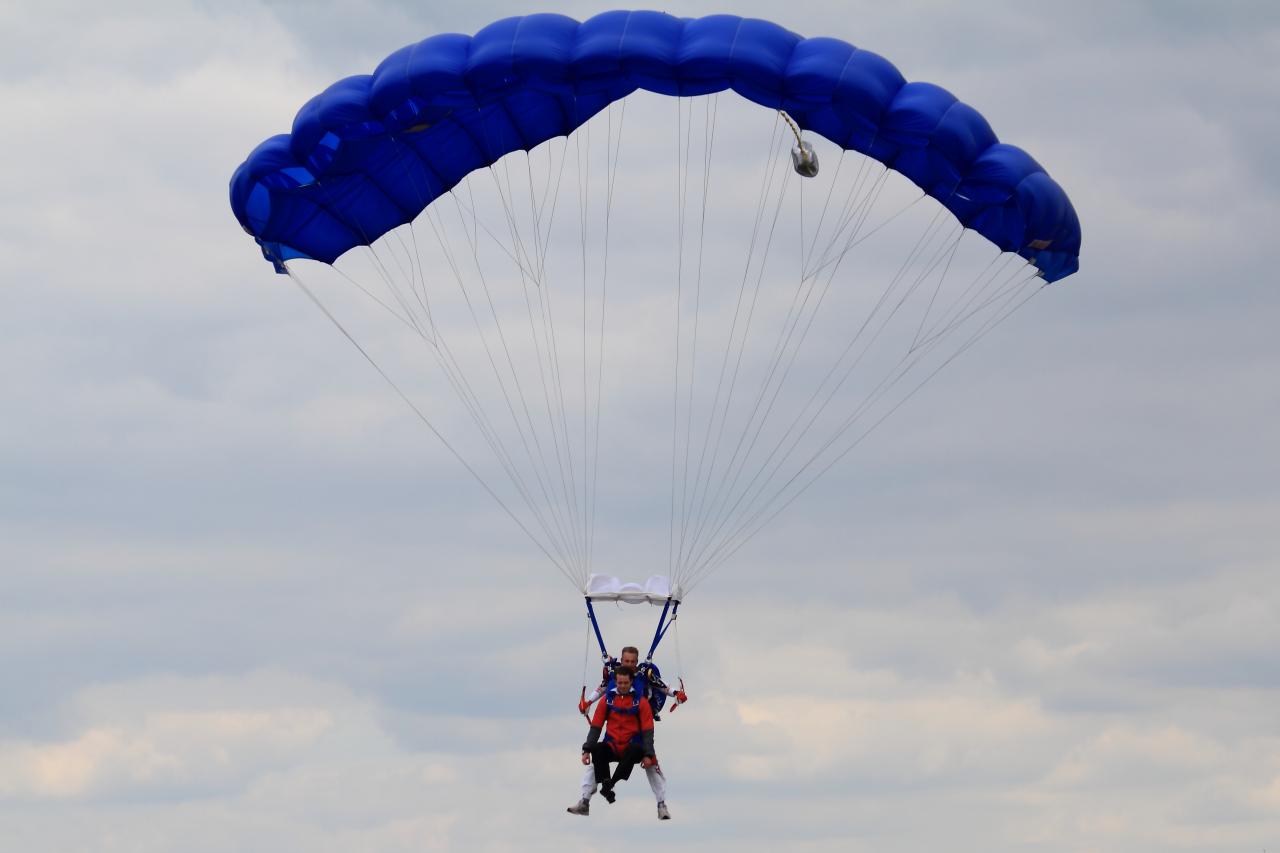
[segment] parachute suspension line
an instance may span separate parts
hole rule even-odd
[[[567,140],[563,147],[558,170],[553,167],[552,149],[554,141],[547,141],[546,146],[548,158],[548,170],[540,204],[535,199],[531,159],[527,151],[525,159],[529,190],[530,211],[534,227],[535,254],[538,258],[536,283],[549,356],[550,372],[556,399],[560,433],[556,433],[554,422],[551,427],[572,527],[575,532],[582,530],[582,520],[579,513],[575,470],[569,436],[560,358],[552,305],[552,289],[545,275],[546,259],[550,246],[550,237],[559,198],[564,166],[567,159]],[[541,222],[547,204],[549,194],[551,207],[547,218],[546,233],[542,232]],[[554,193],[550,193],[552,172],[556,173]],[[581,542],[575,534],[574,543]],[[585,563],[585,553],[581,553],[581,558]],[[563,444],[563,458],[561,462],[561,448]]]
[[[537,504],[532,498],[525,482],[474,390],[443,337],[435,326],[430,311],[425,278],[422,274],[421,303],[435,333],[440,339],[446,360],[441,358],[441,365],[458,395],[471,414],[486,441],[516,489],[544,530],[549,539],[556,539]],[[511,405],[509,393],[498,369],[486,336],[476,313],[444,226],[433,209],[425,206],[425,196],[415,177],[411,182],[424,205],[425,217],[455,278],[486,352],[491,367],[502,391],[518,433],[523,435]],[[415,227],[410,223],[410,229],[420,272],[424,268],[419,250]],[[483,271],[477,259],[476,266],[483,282]],[[464,233],[468,232],[465,221],[460,218]],[[495,315],[495,322],[501,336],[501,327]],[[395,232],[403,247],[403,239]],[[566,547],[558,547],[563,555]],[[488,296],[487,282],[483,283]],[[450,194],[457,203],[457,195]],[[473,241],[468,233],[468,243]]]
[[[553,524],[559,531],[559,537],[570,553],[568,532],[555,510],[555,505],[550,496],[543,472],[535,463],[541,456],[536,456],[529,443],[530,433],[536,438],[536,432],[500,318],[497,312],[487,277],[479,258],[478,234],[468,230],[458,194],[451,192],[467,244],[471,251],[473,263],[489,306],[494,325],[505,354],[513,385],[519,397],[529,428],[527,434],[515,410],[508,384],[499,368],[491,346],[461,272],[455,261],[449,260],[454,257],[443,222],[427,207],[427,221],[454,273],[455,280],[481,342],[490,366],[526,455],[533,464],[532,468],[538,487],[551,514]],[[519,474],[509,475],[518,491],[530,494],[527,485]],[[537,502],[528,497],[531,510],[550,528],[537,506]],[[512,471],[518,471],[508,452],[506,456]],[[486,226],[482,226],[486,232],[493,236]],[[480,224],[476,218],[472,224]]]
[[[412,320],[413,324],[419,335],[425,339],[426,335],[419,320],[414,311],[411,303],[406,297],[395,276],[385,262],[373,247],[369,245],[363,247],[364,251],[374,259],[375,265],[389,292],[402,309]],[[413,281],[411,277],[405,270],[399,259],[393,252],[392,259],[399,269],[401,280]],[[418,297],[415,291],[414,296]]]
[[[452,358],[455,368],[468,392],[457,391],[468,407],[499,462],[550,540],[560,542],[564,535],[563,529],[558,537],[552,530],[553,522],[548,521],[540,505],[533,497],[523,476],[498,432],[485,412],[483,405],[465,378],[465,374]],[[424,211],[427,223],[431,228],[457,284],[484,350],[491,369],[501,391],[509,414],[528,456],[532,458],[528,442],[517,415],[506,384],[480,320],[444,228],[443,222],[437,222],[438,216],[430,207]],[[476,268],[493,314],[494,322],[510,364],[511,358],[483,271],[476,258]],[[550,503],[545,486],[535,466],[534,473],[545,500]],[[567,543],[557,544],[557,550],[563,555],[568,552]],[[517,381],[512,367],[513,381]]]
[[[396,282],[395,277],[386,266],[384,261],[373,248],[371,244],[361,247],[372,261],[375,269],[387,292],[409,319],[411,324],[420,336],[426,339],[427,337],[418,318]]]
[[[672,426],[671,485],[668,546],[668,578],[672,575],[674,559],[676,493],[677,489],[676,472],[678,452],[680,386],[680,362],[682,339],[682,277],[683,261],[684,215],[683,172],[686,164],[681,159],[682,125],[682,100],[678,95],[675,99],[676,123],[676,225],[677,239],[676,262],[675,338]]]
[[[802,283],[807,278],[806,271],[809,253],[820,232],[843,166],[847,158],[848,153],[847,149],[841,149],[835,172],[830,182],[818,220],[813,233],[813,241],[807,243],[806,239],[804,191],[804,182],[800,183],[799,224],[798,245],[800,249],[799,256],[799,275],[798,280]],[[869,158],[863,158],[863,169]]]
[[[691,339],[689,345],[688,392],[685,410],[684,442],[682,446],[679,414],[682,377],[680,363],[683,339],[683,301],[682,286],[688,186],[690,174],[693,100],[689,98],[689,108],[684,141],[684,157],[681,165],[681,135],[679,123],[683,118],[677,105],[677,134],[676,139],[678,218],[677,288],[676,311],[676,365],[673,396],[672,473],[671,493],[672,499],[669,538],[668,575],[674,580],[678,571],[675,563],[676,527],[676,492],[680,493],[681,520],[683,524],[688,496],[688,470],[694,418],[694,390],[697,373],[697,355],[707,206],[712,149],[714,140],[715,116],[718,111],[718,94],[704,100],[704,111],[701,206],[693,303]]]
[[[778,169],[778,153],[786,138],[778,133],[780,118],[776,118],[770,135],[768,153],[763,171],[760,191],[741,281],[718,377],[716,390],[710,409],[689,501],[682,509],[682,523],[676,575],[680,576],[684,564],[691,517],[699,513],[706,494],[702,491],[703,471],[707,472],[708,485],[717,454],[713,453],[711,466],[707,465],[708,449],[716,446],[711,440],[718,418],[722,423],[720,434],[732,403],[732,394],[736,381],[737,367],[726,395],[725,380],[741,320],[744,328],[737,364],[741,363],[741,355],[750,331],[750,321],[759,291],[759,279],[745,321],[741,317],[756,247]],[[771,229],[760,262],[760,275],[762,276],[773,232]],[[775,228],[782,201],[780,193],[773,221]],[[785,172],[780,188],[785,192],[786,182]],[[723,414],[720,403],[724,399]]]
[[[1013,272],[995,289],[995,296],[983,296],[1003,270],[1008,267],[1010,261],[1021,258],[1013,253],[1006,253],[1006,260],[999,271],[994,275],[980,288],[968,296],[962,306],[958,301],[944,319],[954,312],[958,315],[952,319],[947,319],[944,326],[941,321],[930,331],[929,336],[918,345],[928,344],[947,335],[953,329],[1000,298],[1010,285],[1028,264],[1024,261],[1022,265],[1015,265]],[[975,300],[983,300],[971,308]],[[943,325],[940,330],[937,325]]]
[[[913,263],[932,243],[939,232],[941,207],[931,221],[857,332],[820,383],[783,436],[768,454],[764,463],[714,530],[695,559],[700,563],[708,549],[716,550],[722,545],[714,545],[715,538],[731,519],[734,512],[746,501],[739,518],[752,513],[783,467],[832,401],[891,320],[905,302],[906,296],[900,299],[874,332],[866,345],[843,373],[782,455],[778,458],[778,452],[787,442],[820,395],[825,386],[838,371]],[[907,292],[907,297],[946,252],[946,243],[936,252],[932,264],[927,266]],[[766,506],[775,499],[776,495],[764,500]],[[756,482],[761,483],[752,495],[752,489]]]
[[[443,335],[436,325],[431,310],[423,263],[414,223],[409,223],[409,231],[413,246],[411,253],[398,228],[391,232],[403,251],[409,264],[408,273],[393,252],[393,257],[401,271],[408,279],[410,288],[423,312],[434,337],[429,343],[439,366],[501,466],[550,542],[557,543],[556,537],[529,492],[506,447]],[[441,249],[470,308],[470,300],[451,247],[433,217],[434,211],[425,207],[425,195],[412,170],[406,170],[411,184],[424,204],[424,215],[435,233]],[[388,287],[394,287],[393,278],[371,245],[370,249]],[[567,560],[565,549],[562,544],[554,544],[562,559]],[[471,314],[483,341],[485,337],[472,308]],[[352,279],[339,269],[341,276],[354,283]],[[420,325],[415,320],[414,327],[420,329]],[[400,301],[409,311],[407,302]],[[397,148],[397,157],[402,156]]]
[[[595,508],[598,492],[600,411],[602,407],[602,379],[604,364],[604,332],[606,316],[609,246],[612,210],[626,109],[626,99],[622,99],[619,112],[618,129],[616,144],[613,137],[613,111],[612,104],[607,108],[606,171],[606,194],[604,218],[604,236],[602,246],[602,260],[601,293],[598,338],[600,344],[598,354],[596,398],[597,403],[594,422],[592,478],[591,494],[592,522],[588,530],[587,563],[591,566],[594,549],[594,530]]]
[[[579,553],[580,567],[585,575],[585,552],[580,548],[581,538],[576,533],[582,530],[582,520],[578,507],[575,469],[569,436],[560,358],[552,305],[552,289],[545,276],[546,258],[550,245],[550,234],[558,204],[564,165],[567,158],[567,141],[563,148],[558,171],[552,167],[551,142],[547,142],[548,172],[540,204],[535,204],[531,159],[526,151],[526,171],[528,176],[530,212],[533,219],[535,252],[538,258],[536,288],[544,330],[548,359],[558,418],[553,418],[550,425],[561,475],[561,483],[574,536],[573,541]],[[550,194],[551,208],[547,218],[547,229],[544,235],[541,229],[541,219],[546,207],[553,171],[557,172],[554,193]],[[556,433],[557,420],[561,432]]]
[[[837,371],[885,302],[914,257],[918,255],[922,244],[926,246],[939,220],[936,216],[914,248],[857,333],[834,364],[783,436],[768,454],[764,462],[734,503],[715,526],[696,559],[701,561],[708,548],[715,552],[715,538],[732,519],[734,512],[746,502],[738,518],[749,514],[786,463],[830,403],[884,328],[883,324],[838,382],[834,384],[821,405],[817,408],[780,458],[778,453],[795,431],[826,385]],[[752,495],[752,489],[758,481],[760,485]]]
[[[543,351],[550,349],[550,342],[540,337],[534,315],[532,290],[537,290],[541,316],[542,284],[537,278],[537,264],[530,255],[524,239],[520,232],[519,222],[514,209],[514,192],[510,176],[509,159],[504,157],[501,161],[506,182],[506,193],[494,169],[489,169],[502,204],[515,253],[523,258],[528,266],[520,265],[520,275],[529,328],[529,339],[535,350],[539,382],[542,393],[543,409],[539,416],[544,412],[551,435],[558,479],[551,475],[551,466],[537,428],[531,426],[531,431],[549,482],[554,490],[559,486],[559,494],[551,502],[554,514],[563,528],[568,541],[575,543],[579,540],[567,532],[573,525],[561,503],[561,498],[566,506],[569,502],[568,488],[565,482],[565,470],[547,373],[553,369],[551,353]],[[578,557],[579,568],[585,561],[585,555]]]
[[[400,229],[395,229],[392,233],[396,238],[409,261],[411,272],[411,288],[417,297],[433,336],[440,338],[441,334],[436,324],[434,314],[432,310],[427,285],[426,274],[414,225],[411,221],[407,226],[412,250],[405,242]]]
[[[719,566],[790,504],[814,482],[846,455],[947,365],[1002,322],[1038,291],[1038,287],[1011,308],[1005,308],[1014,299],[1006,298],[1003,305],[948,357],[938,365],[918,384],[825,464],[783,503],[773,511],[769,511],[770,506],[779,497],[859,420],[869,404],[868,400],[847,419],[837,432],[758,510],[725,539],[718,555],[710,556],[698,574],[698,581]],[[903,377],[927,352],[918,356],[895,373],[891,372],[872,393],[878,399]],[[1025,277],[1019,282],[1018,287],[1035,280],[1035,274]],[[1016,290],[1012,292],[1002,286],[1003,295],[1016,297]]]
[[[815,274],[828,266],[837,267],[841,264],[848,253],[910,210],[928,196],[921,193],[871,229],[845,244],[840,253],[833,258],[825,255],[816,268],[810,271]],[[881,177],[882,181],[888,177],[889,170],[885,168]]]
[[[792,426],[784,436],[784,440],[803,419],[805,414],[821,394],[824,387],[838,371],[845,358],[851,353],[876,315],[886,302],[894,287],[919,252],[921,246],[939,221],[936,214],[927,231],[920,239],[897,274],[893,278],[854,336],[819,383],[813,394],[800,411]],[[810,420],[808,427],[812,424],[830,402],[843,383],[838,381]],[[874,336],[859,356],[844,374],[845,379],[875,341]],[[781,441],[768,456],[771,460],[779,447],[783,446]],[[802,439],[807,432],[807,427],[797,438],[797,442]],[[834,277],[835,268],[832,268],[828,286]]]
[[[691,556],[699,551],[698,545],[709,527],[717,531],[728,519],[714,522],[722,516],[757,441],[767,422],[768,417],[799,352],[830,284],[830,276],[822,289],[822,295],[814,306],[808,322],[775,389],[764,416],[757,423],[756,418],[761,402],[768,391],[769,384],[786,352],[786,347],[802,314],[797,315],[795,309],[800,292],[804,289],[804,279],[797,283],[797,289],[773,355],[770,359],[771,367],[737,443],[734,454],[722,475],[716,490],[716,499],[707,510],[699,515],[695,539],[688,552]],[[873,184],[872,191],[863,196],[866,160],[855,181],[854,189],[845,205],[831,239],[835,241],[850,223],[856,222],[855,230],[861,227],[883,183]],[[755,432],[745,454],[741,453],[743,442],[751,429],[756,422]],[[800,303],[802,310],[811,295],[812,285]],[[741,459],[736,471],[733,463]],[[839,175],[840,162],[833,180]]]
[[[569,551],[573,552],[571,528],[564,520],[557,501],[551,497],[551,474],[527,398],[512,356],[507,334],[504,330],[479,254],[479,231],[483,230],[524,275],[531,275],[529,259],[521,260],[518,247],[509,250],[485,223],[477,217],[473,188],[468,181],[467,188],[471,204],[467,205],[456,191],[450,193],[489,307],[489,312],[503,350],[512,385],[517,393],[527,432],[515,410],[510,391],[494,358],[492,349],[481,327],[472,302],[461,279],[459,285],[502,394],[512,420],[533,470],[539,489]],[[446,230],[442,226],[435,231],[443,246],[448,242],[442,236]],[[468,228],[464,210],[471,215],[471,228]]]
[[[809,321],[791,353],[764,412],[760,416],[760,408],[785,357],[814,292],[818,278],[811,277],[798,280],[771,358],[768,371],[751,408],[751,414],[746,422],[716,490],[718,501],[713,503],[712,508],[699,522],[699,536],[707,523],[707,518],[715,520],[737,483],[773,410],[773,406],[786,383],[786,379],[801,349],[831,283],[828,279],[809,315]],[[845,158],[841,158],[836,167],[837,178]],[[750,433],[751,439],[743,453],[742,448]],[[799,184],[803,192],[804,181]]]
[[[1017,300],[1015,290],[1012,297],[1005,300],[1005,305],[1012,304],[987,321],[953,353],[927,375],[901,399],[807,480],[780,505],[761,520],[760,514],[749,521],[750,530],[744,535],[738,536],[735,544],[699,570],[696,576],[685,587],[686,595],[713,571],[721,566],[828,471],[849,453],[878,426],[919,391],[943,369],[987,334],[1011,316],[1047,285],[1041,282],[1022,298]],[[1021,281],[1020,286],[1032,282],[1040,276],[1038,270]],[[798,478],[803,472],[803,468],[793,479]]]
[[[691,495],[686,486],[685,494],[690,499],[682,505],[682,524],[679,556],[683,557],[691,504],[696,500],[712,432],[724,387],[724,380],[741,312],[750,270],[750,263],[754,253],[760,223],[766,208],[767,191],[771,184],[777,149],[777,122],[775,121],[761,183],[746,260],[717,382],[716,390],[709,412]]]
[[[400,307],[420,336],[425,339],[426,337],[411,308],[395,283],[394,277],[390,273],[372,246],[373,241],[369,238],[362,225],[358,221],[351,223],[363,242],[363,247],[373,260],[377,272],[388,292]],[[327,185],[317,179],[315,185],[320,189],[324,196],[326,209],[335,208],[334,202]],[[328,211],[340,221],[345,221],[341,217]]]
[[[545,416],[555,457],[559,485],[553,477],[543,441],[537,437],[537,429],[531,425],[548,481],[558,493],[554,501],[556,514],[567,532],[580,529],[574,520],[576,513],[572,508],[568,476],[557,423],[556,408],[548,382],[548,373],[552,374],[551,386],[555,387],[558,361],[552,351],[552,335],[548,330],[546,295],[550,290],[541,279],[542,263],[537,245],[542,239],[536,235],[540,227],[535,221],[534,254],[530,256],[514,207],[514,193],[508,161],[503,159],[503,174],[507,181],[505,194],[496,173],[491,169],[496,189],[502,201],[514,252],[526,259],[521,266],[522,289],[529,326],[529,340],[534,345]],[[585,581],[585,554],[581,553],[579,536],[566,532],[578,557],[581,578]],[[537,299],[542,332],[540,337],[533,305],[534,295]],[[531,168],[529,174],[531,213],[537,216],[533,201]]]
[[[473,466],[468,463],[422,411],[394,381],[317,297],[293,269],[286,264],[285,269],[290,278],[355,348],[455,458],[520,528],[533,543],[563,575],[572,582],[573,578],[568,570],[509,507]]]
[[[824,245],[818,262],[806,267],[806,276],[818,276],[826,269],[838,267],[843,260],[844,255],[861,241],[859,237],[888,180],[890,170],[883,165],[864,196],[865,181],[871,178],[875,166],[864,159],[854,187],[837,217],[837,221],[828,241]],[[925,196],[921,193],[898,212],[904,212]],[[832,253],[839,244],[842,250],[833,258]],[[892,221],[894,217],[890,216],[882,225]]]
[[[435,342],[425,337],[421,329],[416,325],[411,317],[403,315],[394,308],[386,303],[375,294],[336,266],[331,266],[335,273],[345,280],[410,330],[422,337],[429,346],[435,346]]]
[[[828,276],[806,324],[774,389],[768,404],[757,422],[761,405],[780,366],[815,288],[817,277],[809,277],[810,286],[806,289],[804,277],[799,281],[773,353],[769,361],[770,368],[753,405],[751,414],[744,425],[733,454],[716,489],[717,501],[713,502],[712,509],[699,520],[695,542],[700,539],[708,524],[717,521],[727,504],[767,423],[774,406],[829,289],[832,276]],[[855,180],[854,199],[860,194],[867,158],[863,159],[863,168]],[[742,452],[743,444],[754,424],[755,428],[745,453]],[[837,178],[844,161],[843,156],[838,163],[832,186]],[[869,192],[864,202],[872,201],[873,197]]]
[[[827,192],[824,203],[813,232],[812,238],[803,254],[801,273],[802,278],[809,278],[809,266],[830,207],[832,198],[845,162],[848,160],[849,152],[843,148]],[[864,156],[860,158],[859,170],[854,180],[852,189],[846,201],[846,205],[860,193],[864,176],[868,171],[868,165],[876,161]],[[838,231],[831,235],[829,243],[833,243],[838,237]]]
[[[590,572],[585,562],[585,512],[580,502],[574,458],[568,423],[568,414],[565,400],[563,374],[559,358],[560,347],[556,335],[551,302],[550,288],[548,286],[546,298],[548,323],[551,330],[552,350],[556,357],[555,372],[560,409],[562,434],[569,471],[568,481],[570,486],[575,527],[583,556],[583,572]],[[567,137],[562,143],[561,158],[544,241],[543,258],[541,269],[545,277],[545,263],[550,244],[551,229],[554,222],[567,155],[568,143]],[[550,147],[547,155],[550,159]]]
[[[483,231],[493,244],[498,249],[507,257],[516,268],[526,275],[532,277],[533,273],[521,258],[516,255],[504,242],[484,221],[479,219],[471,180],[472,176],[468,176],[465,183],[470,203],[461,199],[456,187],[448,192],[458,209],[462,228],[467,236],[469,245],[479,246],[479,232]],[[471,227],[467,227],[464,213],[471,218]]]
[[[587,226],[590,197],[588,190],[590,179],[590,144],[591,124],[589,121],[572,134],[575,147],[580,247],[580,257],[582,276],[582,403],[583,513],[582,545],[584,553],[589,555],[590,550],[588,543],[593,523],[593,508],[590,495],[590,474],[593,464],[589,415],[593,408],[588,390],[588,379],[590,360],[588,349],[588,287]],[[585,134],[588,152],[585,165],[582,154],[582,139]],[[588,574],[591,569],[590,556],[584,569]],[[577,120],[577,104],[575,95],[575,110],[574,119]],[[599,408],[598,399],[594,408]]]
[[[401,287],[397,285],[395,276],[377,250],[374,243],[358,224],[357,231],[364,242],[363,248],[371,260],[374,268],[388,290],[412,320],[412,325],[423,340],[428,340],[408,301],[403,295]],[[541,550],[549,556],[548,547],[556,551],[560,559],[556,567],[573,582],[573,579],[567,567],[573,565],[568,553],[560,543],[568,544],[569,538],[562,533],[559,540],[541,518],[536,506],[536,502],[530,500],[526,492],[522,497],[547,537],[547,546],[535,539]],[[431,342],[433,353],[454,390],[466,407],[467,396],[463,389],[471,389],[460,369],[457,376],[452,376],[445,357],[441,352],[438,339]],[[482,409],[473,412],[468,405],[469,411],[485,439],[501,463],[503,457],[491,439],[484,434],[483,421],[487,420],[483,414]],[[397,256],[392,252],[392,259],[400,270],[402,278],[412,280]],[[488,482],[479,477],[474,468],[468,467],[488,492],[496,497],[496,493]],[[501,502],[504,510],[514,518],[514,513],[505,502]],[[328,188],[317,181],[317,185],[329,199]],[[392,382],[392,387],[408,402],[407,396]],[[370,360],[381,375],[387,376],[380,366]],[[443,438],[442,434],[431,424],[427,422],[432,431]],[[345,336],[355,342],[341,325],[338,326]],[[527,535],[533,535],[521,521],[520,525]],[[322,310],[336,323],[336,319],[321,305]],[[447,445],[451,452],[458,456],[456,449],[451,445]],[[420,410],[410,402],[411,407],[422,417]],[[316,302],[314,293],[308,291],[308,295]],[[367,352],[357,345],[361,352],[368,358]],[[424,313],[430,313],[424,304]],[[521,490],[517,484],[517,492]],[[496,432],[492,437],[496,439]]]
[[[670,623],[673,630],[673,641],[675,646],[676,656],[676,671],[678,682],[683,690],[683,681],[682,677],[684,672],[682,658],[680,641],[679,624],[677,619],[674,616]]]
[[[394,237],[406,259],[409,267],[409,287],[418,305],[422,308],[424,317],[433,334],[439,337],[439,332],[430,303],[425,274],[413,225],[412,222],[392,230],[389,234]],[[407,244],[402,232],[407,228],[411,240]]]
[[[908,348],[908,354],[913,353],[917,347],[921,333],[937,299],[939,293],[946,278],[961,242],[967,230],[962,227],[960,232],[947,256],[946,264],[934,288],[911,343]]]
[[[993,258],[988,264],[955,299],[950,307],[943,313],[929,330],[923,340],[918,337],[913,343],[913,349],[928,343],[940,326],[945,329],[944,324],[948,322],[954,312],[961,311],[970,304],[972,299],[978,296],[982,291],[974,292],[974,288],[979,286],[985,276],[988,284],[1000,276],[1012,258],[1019,257],[1014,254],[1003,252]],[[1000,267],[996,267],[997,262],[1002,262]]]
[[[797,281],[797,289],[803,284],[803,248],[805,244],[805,236],[806,232],[805,225],[805,181],[800,181],[798,189],[798,202],[797,206],[798,222],[797,244],[801,250],[798,254],[799,267]],[[797,133],[797,141],[800,138]]]
[[[719,101],[718,92],[707,105],[704,128],[703,184],[702,188],[696,285],[695,290],[693,325],[693,337],[691,346],[690,369],[684,450],[681,478],[682,486],[682,507],[688,484],[689,457],[693,436],[693,425],[695,398],[694,394],[696,377],[697,353],[706,226],[712,157]],[[677,565],[673,570],[673,575],[680,569]]]
[[[694,490],[686,507],[681,535],[681,561],[684,556],[690,531],[690,522],[697,513],[694,498],[700,498],[696,504],[699,508],[707,499],[707,490],[715,470],[737,383],[746,346],[751,330],[751,321],[754,317],[769,250],[771,246],[787,184],[785,170],[777,168],[778,152],[773,146],[772,138],[777,135],[777,122],[774,123],[771,139],[771,149],[759,202],[756,208],[750,247],[742,275],[735,315],[727,340],[717,386],[717,401],[723,390],[724,367],[732,350],[741,304],[750,275],[751,256],[753,256],[760,225],[768,208],[768,199],[773,187],[773,177],[780,172],[783,176],[780,185],[781,191],[774,209],[772,223],[759,263],[760,267],[745,322],[742,326],[742,336],[727,394],[723,394],[724,404],[716,440],[712,445],[712,456],[707,467],[707,479],[701,478],[703,463],[707,458],[707,442],[716,417],[717,405],[713,402],[709,412],[707,428],[699,461],[699,474],[694,481]],[[699,241],[705,241],[705,202],[708,187],[704,187],[703,218],[700,227]],[[690,412],[692,405],[692,387],[690,387]],[[699,497],[699,484],[704,487]],[[677,565],[677,575],[681,567]]]
[[[672,574],[674,565],[676,496],[677,488],[677,463],[679,455],[681,379],[681,359],[683,340],[683,283],[686,219],[691,152],[693,100],[677,97],[675,101],[676,113],[676,185],[675,189],[676,207],[676,271],[674,379],[672,385],[672,432],[671,485],[668,560],[668,577]],[[688,115],[687,120],[683,108],[687,101]]]

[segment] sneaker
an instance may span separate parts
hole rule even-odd
[[[589,800],[584,798],[574,805],[567,808],[567,812],[571,814],[583,816],[589,815]]]
[[[600,792],[603,797],[609,804],[613,804],[616,799],[616,795],[611,785],[608,787],[602,786]]]
[[[664,802],[657,802],[657,815],[659,820],[670,820],[671,816],[667,806]]]

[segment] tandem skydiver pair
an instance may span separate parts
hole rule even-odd
[[[665,801],[666,786],[664,774],[658,762],[654,745],[654,721],[658,720],[668,698],[676,699],[672,710],[689,699],[683,688],[672,689],[663,682],[658,667],[649,660],[639,663],[639,650],[631,645],[622,649],[618,658],[608,658],[604,665],[600,684],[588,697],[583,690],[577,709],[586,717],[593,703],[597,702],[586,740],[583,745],[581,759],[588,769],[582,780],[582,791],[579,801],[567,809],[568,813],[585,816],[589,814],[591,797],[599,790],[606,801],[612,804],[616,800],[615,786],[617,782],[627,780],[637,762],[644,769],[656,801],[658,819],[670,820],[670,813]],[[617,768],[610,772],[610,764],[615,762]]]

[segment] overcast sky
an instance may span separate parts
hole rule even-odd
[[[1280,213],[1280,15],[1270,3],[739,3],[730,11],[768,18],[804,35],[832,35],[887,56],[910,79],[941,83],[985,114],[1002,138],[1030,149],[1071,195],[1084,227],[1081,273],[1043,292],[930,386],[703,585],[682,612],[679,663],[693,701],[658,726],[674,821],[660,825],[639,775],[585,820],[564,814],[577,795],[584,632],[581,600],[304,297],[266,265],[227,207],[227,180],[254,144],[288,128],[296,108],[332,80],[369,70],[401,44],[544,8],[517,2],[42,4],[0,2],[0,287],[0,800],[0,848],[27,851],[589,850],[655,844],[685,850],[1256,850],[1280,848],[1280,337],[1274,253]],[[653,615],[608,612],[611,639],[638,637]],[[582,19],[609,6],[572,1],[558,10]],[[628,540],[667,532],[639,522],[615,532]],[[724,8],[691,2],[665,11],[694,17]]]

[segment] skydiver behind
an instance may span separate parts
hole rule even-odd
[[[603,667],[601,683],[591,694],[583,696],[579,702],[579,711],[585,715],[592,704],[610,689],[614,673],[619,667],[626,666],[631,667],[636,673],[634,684],[641,696],[649,700],[656,719],[661,719],[657,715],[662,709],[668,696],[676,699],[676,706],[689,700],[683,689],[673,689],[664,683],[657,668],[651,661],[639,662],[638,649],[633,646],[625,646],[620,653],[620,659],[608,658]]]
[[[598,783],[603,797],[611,804],[617,799],[614,789],[616,782],[628,779],[635,764],[639,761],[646,770],[656,800],[659,820],[671,819],[665,803],[665,780],[658,765],[653,740],[653,715],[648,699],[641,694],[635,682],[636,670],[632,666],[618,664],[613,674],[614,686],[608,689],[603,700],[596,708],[582,753],[582,764],[592,766],[583,782],[583,795],[579,802],[567,809],[570,814],[589,815],[589,801]],[[617,762],[617,768],[610,774],[609,762]],[[605,738],[599,739],[603,728]]]

